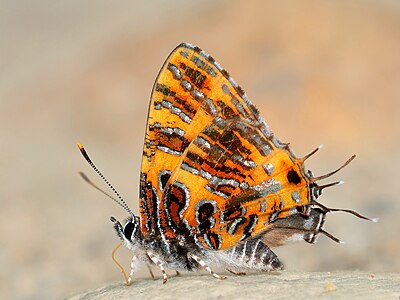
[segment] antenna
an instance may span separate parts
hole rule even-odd
[[[117,199],[106,192],[91,181],[86,174],[80,171],[78,173],[84,181],[94,188],[96,189],[109,198],[125,209],[127,208],[121,204]]]
[[[102,190],[89,180],[89,179],[84,173],[80,172],[79,173],[84,180],[92,186],[110,198],[117,203],[122,207],[134,218],[135,218],[135,216],[129,207],[120,195],[116,190],[94,164],[90,158],[82,144],[78,143],[77,145],[81,153],[88,163],[102,179],[116,195],[118,199],[115,198],[111,196],[107,193]]]

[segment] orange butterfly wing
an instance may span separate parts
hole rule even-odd
[[[145,236],[151,234],[166,239],[179,238],[183,235],[191,235],[205,247],[215,249],[227,248],[248,237],[259,233],[266,229],[272,218],[280,218],[290,215],[296,207],[301,207],[308,203],[308,192],[303,162],[295,157],[288,147],[278,141],[243,91],[229,75],[214,59],[197,47],[187,44],[181,44],[170,54],[159,73],[152,91],[143,156],[140,189],[140,212],[142,232]]]

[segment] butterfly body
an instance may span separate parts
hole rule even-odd
[[[186,240],[184,237],[180,240],[168,240],[168,247],[166,247],[164,242],[158,237],[152,236],[144,238],[140,231],[138,220],[128,219],[123,227],[118,221],[113,219],[115,230],[122,240],[125,246],[134,253],[136,260],[149,266],[154,264],[158,264],[164,268],[180,271],[193,271],[203,269],[202,264],[213,267],[223,267],[229,270],[234,270],[239,273],[250,270],[270,271],[282,269],[282,265],[278,258],[262,240],[258,238],[248,240],[234,247],[227,250],[216,251],[207,249],[190,240]],[[201,264],[192,257],[200,258]],[[156,258],[152,260],[151,256]]]
[[[164,282],[167,278],[164,268],[179,270],[190,270],[205,269],[217,278],[223,279],[210,268],[220,267],[239,273],[249,270],[268,271],[282,269],[282,264],[269,247],[279,246],[288,241],[304,240],[313,244],[320,232],[337,241],[339,240],[322,230],[326,214],[331,210],[316,201],[324,188],[341,182],[319,186],[316,181],[332,175],[350,162],[354,156],[340,168],[324,176],[316,177],[304,167],[304,161],[317,150],[302,158],[297,157],[289,145],[278,140],[240,86],[235,81],[212,57],[197,47],[183,42],[170,54],[160,71],[153,87],[149,108],[140,179],[140,216],[136,217],[123,200],[119,202],[132,216],[122,225],[112,217],[117,233],[126,247],[133,251],[135,260],[150,265],[156,264],[163,272]],[[83,148],[79,146],[87,161],[95,168]],[[364,218],[353,211],[347,211]]]

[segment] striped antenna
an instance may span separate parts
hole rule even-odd
[[[127,211],[133,218],[134,220],[135,216],[129,207],[124,200],[116,190],[95,165],[90,158],[82,144],[78,143],[77,145],[81,153],[88,163],[95,171],[108,186],[115,194],[118,198],[115,198],[110,195],[102,190],[89,180],[87,176],[83,173],[81,172],[79,173],[84,180],[92,186],[110,198],[117,203]]]

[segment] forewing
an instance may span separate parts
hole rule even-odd
[[[142,232],[145,236],[149,234],[161,235],[167,238],[175,238],[177,233],[172,230],[170,218],[166,215],[163,194],[172,172],[180,163],[184,154],[191,143],[204,129],[212,124],[215,119],[227,119],[237,118],[247,120],[261,132],[263,136],[272,137],[272,133],[264,121],[260,118],[257,110],[248,100],[244,92],[229,75],[213,58],[197,47],[189,44],[181,44],[170,54],[163,66],[155,82],[151,95],[143,154],[140,187],[140,212]],[[175,208],[181,213],[183,208],[177,204]],[[185,190],[179,189],[179,193],[185,193]]]

